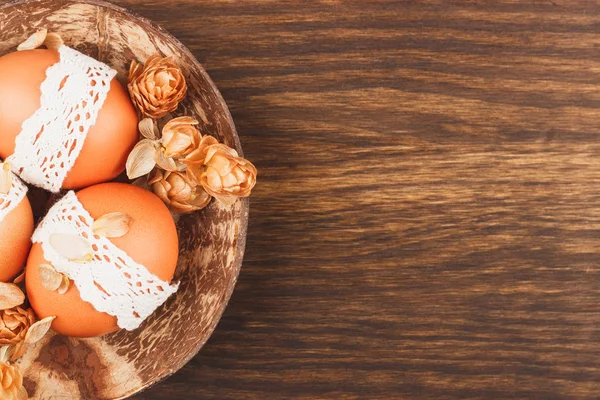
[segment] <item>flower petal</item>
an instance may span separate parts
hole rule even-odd
[[[59,233],[55,233],[49,236],[49,244],[62,256],[73,262],[84,263],[92,260],[92,250],[88,241],[76,235]]]
[[[23,292],[16,284],[12,283],[8,283],[0,282],[0,310],[9,309],[21,305],[25,301],[25,296]]]
[[[114,213],[109,213],[102,216],[93,222],[92,229],[95,234],[108,238],[112,238],[124,236],[129,230],[130,226],[133,222],[133,219],[127,214],[120,212],[112,212]]]
[[[154,122],[151,118],[144,118],[138,123],[138,128],[141,134],[147,139],[154,140],[158,139],[159,132],[158,128]]]
[[[159,153],[156,148],[154,142],[148,139],[144,139],[137,144],[131,152],[128,157],[126,165],[127,174],[129,179],[135,179],[148,173],[153,169],[156,164],[155,157],[156,159],[156,153]]]
[[[60,285],[57,290],[57,292],[61,295],[66,293],[70,287],[71,282],[69,278],[65,275],[62,275],[62,281]]]
[[[51,32],[47,33],[47,34],[43,43],[48,49],[53,50],[58,50],[64,43],[60,35]]]
[[[52,322],[57,316],[49,316],[35,323],[29,328],[25,337],[24,342],[30,344],[35,343],[42,339],[51,327]]]
[[[181,133],[176,132],[172,134],[169,141],[165,142],[163,136],[163,145],[165,149],[165,157],[172,157],[180,155],[184,151],[189,148],[192,144],[192,137]]]
[[[39,265],[39,271],[41,279],[42,285],[45,288],[51,291],[57,290],[62,282],[62,274],[56,271],[54,267],[49,264],[45,263]]]
[[[8,194],[12,187],[12,183],[13,175],[11,170],[11,166],[9,162],[5,162],[1,164],[0,173],[0,194]]]
[[[37,48],[41,46],[46,38],[48,32],[46,28],[39,30],[30,36],[29,36],[27,40],[20,44],[17,48],[18,51],[28,50],[32,50]]]
[[[155,163],[161,168],[167,171],[177,171],[178,168],[176,163],[173,159],[166,156],[165,152],[161,149],[156,151],[155,156]]]

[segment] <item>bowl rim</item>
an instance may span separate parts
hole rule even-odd
[[[205,336],[186,357],[179,361],[176,366],[165,371],[163,375],[156,378],[151,379],[138,388],[129,390],[123,396],[114,398],[111,400],[122,400],[146,390],[172,376],[194,358],[212,335],[221,319],[229,302],[238,279],[243,260],[246,244],[250,202],[248,198],[242,198],[238,200],[241,204],[239,215],[239,227],[233,264],[234,268],[233,279],[228,286],[225,292],[224,299],[219,311],[215,313],[216,317],[208,328]],[[198,71],[206,81],[215,95],[225,114],[226,120],[232,131],[235,147],[239,154],[243,156],[241,144],[238,133],[229,109],[219,90],[204,68],[191,51],[178,39],[157,23],[129,9],[104,0],[54,0],[67,4],[87,4],[109,9],[115,12],[121,13],[147,24],[162,34],[178,47],[180,51],[192,60],[192,68]],[[30,3],[37,3],[48,2],[52,0],[10,0],[0,6],[0,10]]]

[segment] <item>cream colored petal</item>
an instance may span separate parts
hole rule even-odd
[[[60,285],[57,290],[57,291],[60,295],[65,294],[68,290],[70,286],[71,282],[69,278],[65,275],[62,275],[62,281]]]
[[[52,321],[57,317],[55,316],[49,316],[33,324],[28,330],[24,342],[30,344],[35,343],[42,339],[45,334],[47,333],[51,326]]]
[[[60,35],[50,32],[48,33],[47,33],[46,37],[43,43],[48,49],[53,50],[58,50],[64,43]]]
[[[25,296],[23,292],[16,284],[12,283],[8,283],[0,282],[0,310],[9,309],[21,305],[25,301]]]
[[[0,170],[0,193],[4,194],[8,194],[12,187],[12,183],[13,175],[11,170],[11,166],[9,162],[5,162],[1,164],[2,168]]]
[[[151,118],[144,118],[138,123],[138,128],[141,134],[147,139],[154,140],[158,139],[159,132],[158,128],[154,122]]]
[[[112,212],[114,213],[109,213],[102,216],[93,222],[92,228],[94,233],[100,236],[111,238],[124,236],[128,232],[133,220],[130,215],[120,212]]]
[[[149,173],[153,169],[156,164],[155,158],[157,153],[159,153],[153,141],[148,139],[144,139],[137,144],[131,152],[128,157],[126,165],[127,174],[129,179],[134,179]]]
[[[71,261],[81,263],[92,261],[92,250],[89,242],[80,236],[60,233],[55,233],[50,235],[49,240],[50,245],[62,256]]]
[[[27,40],[20,44],[17,48],[18,51],[28,50],[32,50],[37,48],[41,46],[44,42],[46,38],[48,32],[46,28],[39,30],[30,36]]]
[[[154,160],[156,165],[157,165],[161,168],[167,171],[177,171],[177,165],[175,161],[171,158],[166,156],[164,149],[160,149],[155,152],[155,158]]]
[[[39,271],[41,279],[42,285],[45,288],[51,291],[57,290],[62,282],[62,274],[56,271],[54,267],[49,264],[45,263],[39,265]]]

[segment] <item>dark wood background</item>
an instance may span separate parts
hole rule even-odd
[[[592,399],[600,396],[600,4],[590,0],[507,1],[243,0],[129,0],[117,2],[161,24],[192,50],[220,88],[232,111],[246,154],[260,168],[259,183],[253,195],[246,258],[235,293],[214,335],[198,356],[179,373],[136,398],[152,400],[173,399]]]

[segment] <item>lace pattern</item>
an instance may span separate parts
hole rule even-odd
[[[134,330],[157,308],[165,302],[169,296],[177,291],[178,284],[171,285],[152,274],[144,266],[137,263],[108,239],[94,234],[92,230],[93,218],[84,208],[73,191],[71,191],[52,207],[33,235],[33,241],[42,244],[45,258],[51,263],[57,271],[67,275],[79,289],[82,299],[93,305],[95,309],[117,317],[119,327],[129,330]],[[71,261],[59,254],[49,243],[49,238],[55,232],[83,237],[91,244],[93,260],[85,263]]]
[[[60,60],[46,70],[46,78],[41,86],[40,108],[36,112],[23,122],[21,131],[16,140],[15,152],[8,159],[16,173],[25,181],[53,192],[59,191],[65,178],[77,159],[89,130],[95,124],[99,112],[103,105],[110,87],[110,83],[117,72],[105,64],[64,45],[59,48]]]
[[[28,189],[23,183],[17,176],[13,175],[12,180],[12,185],[10,191],[6,194],[0,193],[0,222],[4,220],[4,219],[12,210],[16,208],[25,197]]]

